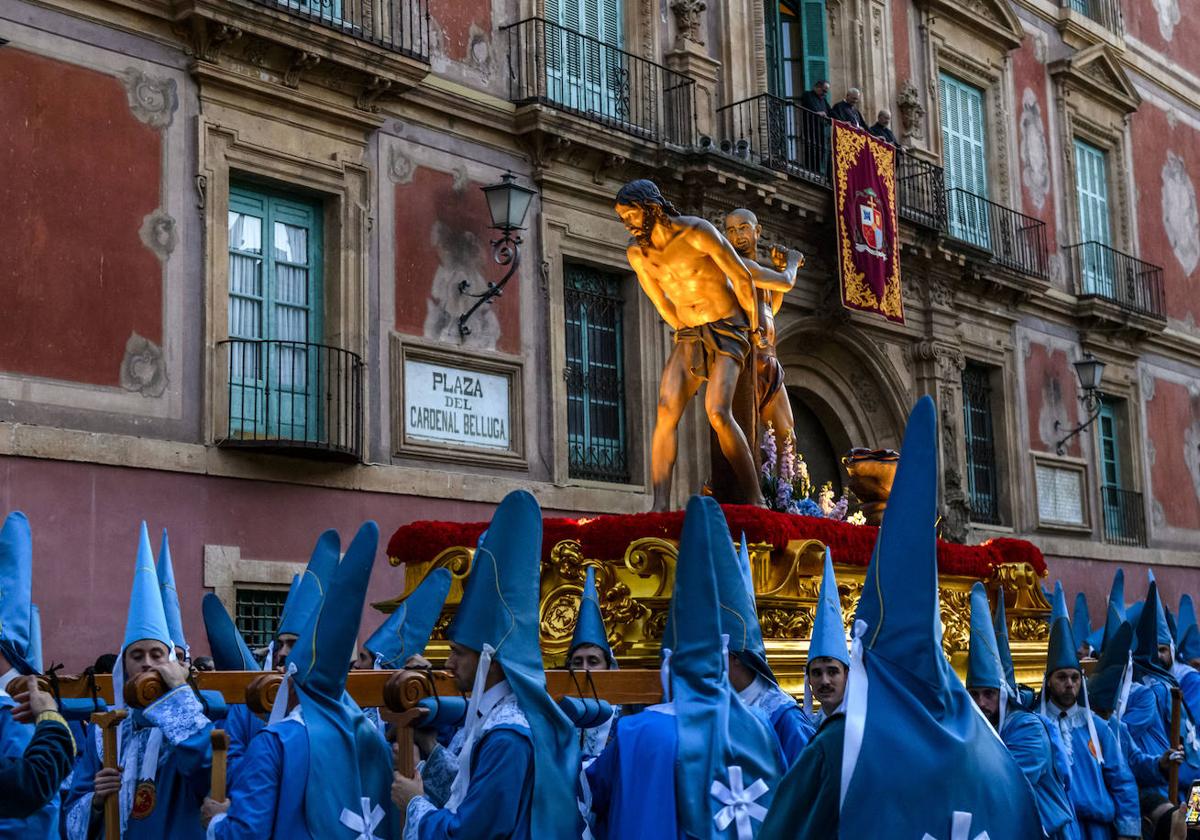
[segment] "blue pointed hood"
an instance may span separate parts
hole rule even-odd
[[[171,649],[173,644],[164,609],[157,572],[155,566],[146,524],[142,522],[140,528],[137,556],[131,590],[122,650],[137,641],[148,639],[159,641]]]
[[[689,501],[682,529],[672,602],[670,684],[678,738],[675,767],[676,809],[685,834],[701,840],[727,836],[716,828],[715,818],[726,806],[718,797],[720,791],[738,785],[747,789],[761,781],[768,789],[754,801],[761,808],[768,807],[784,769],[775,736],[767,724],[744,705],[728,681],[727,659],[722,650],[723,628],[721,614],[729,609],[716,574],[721,568],[736,569],[737,560],[728,527],[719,505],[709,497],[693,496]]]
[[[1003,587],[999,587],[997,591],[997,602],[993,619],[993,624],[998,654],[1000,658],[1005,679],[1009,687],[1011,696],[1018,697],[1019,693],[1009,640],[1005,603],[1005,591]]]
[[[767,660],[765,645],[759,624],[748,551],[743,533],[740,551],[734,552],[731,541],[730,552],[718,551],[713,558],[721,608],[720,613],[721,632],[729,636],[729,651],[757,674],[775,684],[776,678]]]
[[[890,837],[938,837],[987,835],[995,839],[1040,837],[1041,829],[1032,793],[1023,773],[974,704],[943,653],[939,614],[936,533],[939,464],[937,411],[931,397],[921,397],[909,417],[895,479],[857,611],[847,691],[839,836],[845,838],[877,837],[882,824]],[[886,804],[879,796],[886,789]]]
[[[1177,632],[1177,658],[1188,664],[1193,660],[1200,658],[1200,627],[1198,627],[1192,598],[1189,594],[1185,594],[1180,598]]]
[[[1155,587],[1155,597],[1153,601],[1157,645],[1174,645],[1174,640],[1161,596],[1158,594],[1155,577],[1152,569],[1147,569],[1148,584]],[[1147,599],[1143,602],[1144,608],[1151,604],[1148,591]]]
[[[1050,621],[1052,623],[1060,618],[1066,619],[1070,622],[1070,615],[1067,609],[1067,605],[1064,591],[1062,586],[1061,581],[1056,581],[1051,601],[1051,612]]]
[[[527,491],[514,491],[503,499],[476,551],[457,613],[447,632],[449,640],[475,651],[483,651],[485,645],[494,650],[493,661],[499,662],[530,727],[534,756],[532,836],[551,838],[577,836],[581,830],[574,792],[579,770],[578,731],[547,692],[539,636],[539,591],[542,526],[540,506]]]
[[[364,523],[327,579],[328,587],[298,638],[286,664],[302,709],[309,743],[309,778],[320,778],[320,784],[309,784],[305,797],[305,822],[313,837],[335,837],[347,834],[345,820],[354,819],[378,824],[377,833],[393,837],[395,815],[390,803],[390,766],[387,749],[374,726],[345,691],[348,664],[353,658],[367,587],[377,551],[379,531],[375,522]],[[326,532],[318,542],[335,553],[340,543],[336,532]]]
[[[390,670],[403,668],[405,663],[411,656],[423,654],[441,612],[453,579],[452,573],[447,568],[436,568],[429,571],[410,595],[400,602],[379,628],[363,643],[363,647],[371,654],[380,668]]]
[[[1105,649],[1087,681],[1087,690],[1090,708],[1102,712],[1118,712],[1127,679],[1127,670],[1130,664],[1130,654],[1134,635],[1133,628],[1123,621]]]
[[[1103,651],[1115,636],[1122,623],[1126,623],[1124,608],[1119,608],[1111,599],[1106,606],[1106,616],[1101,639],[1100,650]]]
[[[220,600],[214,593],[207,593],[202,600],[202,614],[211,653],[217,671],[249,671],[258,670],[259,666],[232,619],[228,614]]]
[[[30,640],[28,661],[34,673],[43,673],[44,667],[40,610],[36,604],[32,604],[30,619]]]
[[[180,605],[170,551],[167,531],[164,527],[162,537],[156,570],[158,574],[162,600],[169,633],[176,647],[181,648],[190,656],[190,648],[186,641],[183,629]]]
[[[986,588],[981,582],[976,582],[971,589],[970,637],[966,687],[971,688],[993,688],[998,690],[1005,686],[1005,679],[996,640]]]
[[[7,516],[0,531],[0,652],[21,675],[38,673],[29,661],[31,629],[32,547],[30,527],[25,513],[14,511]]]
[[[604,652],[610,668],[615,667],[616,663],[608,639],[601,612],[595,578],[596,570],[594,566],[587,566],[575,628],[568,651],[568,661],[578,647],[585,645],[591,645],[601,648]]]
[[[1059,617],[1051,623],[1045,672],[1047,677],[1056,670],[1067,669],[1082,670],[1077,654],[1077,650],[1068,619]]]
[[[1134,678],[1141,683],[1147,678],[1157,679],[1175,685],[1177,681],[1158,658],[1158,645],[1170,643],[1162,641],[1162,628],[1166,626],[1163,616],[1156,583],[1152,578],[1140,612],[1135,629],[1134,649],[1133,653],[1134,665]]]
[[[807,658],[808,663],[822,657],[835,659],[848,667],[850,659],[836,578],[830,551],[826,547],[822,579],[814,616],[812,633]]]
[[[1073,636],[1079,646],[1087,643],[1090,647],[1092,631],[1087,601],[1084,592],[1079,592],[1076,596],[1072,618],[1072,628]]]
[[[305,570],[295,587],[290,590],[284,606],[276,636],[287,635],[299,635],[311,622],[326,594],[334,571],[339,563],[340,538],[336,530],[327,530],[318,538]]]

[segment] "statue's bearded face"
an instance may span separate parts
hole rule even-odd
[[[627,229],[641,247],[646,248],[651,246],[651,235],[662,211],[654,204],[645,205],[635,204],[617,204],[615,209]]]

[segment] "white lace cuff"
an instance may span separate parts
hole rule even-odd
[[[155,726],[159,728],[170,743],[175,746],[193,736],[209,725],[210,721],[203,713],[203,708],[189,686],[181,686],[169,692],[144,710],[145,717]]]
[[[405,826],[402,840],[419,840],[419,824],[429,814],[438,810],[425,796],[418,796],[410,800],[407,808]]]
[[[94,793],[87,793],[82,796],[69,811],[66,816],[67,822],[67,834],[68,840],[87,840],[92,808],[91,809]]]
[[[433,802],[443,806],[448,799],[453,781],[458,771],[458,762],[447,749],[438,744],[420,769],[427,798]]]
[[[216,828],[219,823],[225,819],[227,815],[226,812],[222,812],[215,815],[208,825],[206,833],[206,840],[215,840],[216,836]]]

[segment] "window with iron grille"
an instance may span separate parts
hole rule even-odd
[[[567,263],[564,267],[564,299],[566,314],[566,365],[569,465],[569,477],[620,483],[629,481],[623,365],[623,301],[621,293],[621,275],[578,264]]]
[[[247,644],[252,650],[264,647],[272,640],[280,619],[287,594],[287,590],[237,588],[235,598],[235,622]]]
[[[967,487],[973,521],[992,524],[1000,524],[998,489],[999,483],[993,420],[990,371],[986,366],[968,362],[962,376],[965,439],[966,437],[966,469]]]

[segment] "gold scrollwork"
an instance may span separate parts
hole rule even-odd
[[[641,578],[656,579],[656,587],[652,595],[658,597],[670,597],[673,590],[675,571],[678,555],[678,549],[675,543],[660,538],[650,537],[636,540],[627,547],[623,560],[625,567]]]
[[[947,657],[958,651],[969,649],[970,639],[970,591],[940,589],[939,594],[941,620],[943,625],[942,647]]]
[[[800,606],[795,608],[768,608],[760,610],[759,618],[764,638],[796,640],[808,639],[811,635],[815,612],[815,607]]]
[[[849,582],[839,582],[838,589],[844,624],[847,634],[851,633],[855,614],[861,597],[863,586],[862,582],[853,581]]]
[[[1037,617],[1020,617],[1013,620],[1010,627],[1010,638],[1014,641],[1043,642],[1048,640],[1049,634],[1048,619]]]

